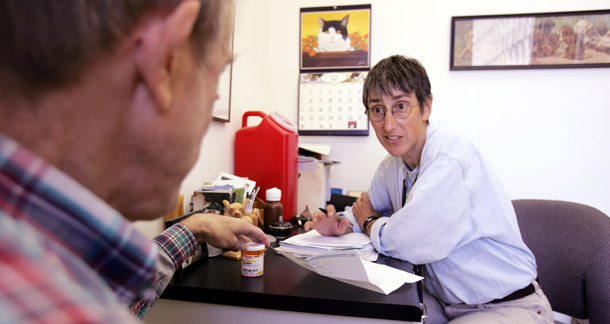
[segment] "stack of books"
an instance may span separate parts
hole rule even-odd
[[[361,259],[369,261],[377,261],[378,254],[372,245],[370,238],[365,233],[350,233],[340,236],[324,236],[315,230],[311,230],[305,233],[296,235],[288,238],[280,242],[280,246],[275,250],[279,253],[286,254],[290,254],[301,258],[305,258],[323,253],[336,252],[342,252],[355,251]]]

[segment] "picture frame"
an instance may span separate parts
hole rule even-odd
[[[300,9],[300,70],[352,69],[370,69],[371,19],[371,4],[360,5],[304,8]]]
[[[589,11],[555,12],[543,13],[451,17],[450,70],[526,69],[547,68],[575,68],[610,67],[610,10],[593,10]]]
[[[218,90],[219,98],[214,103],[212,113],[213,120],[224,122],[230,122],[232,77],[232,71],[233,65],[232,60],[225,68],[219,77],[218,86]],[[230,41],[230,51],[232,57],[234,48],[234,26],[233,26]],[[233,19],[233,25],[235,22]]]

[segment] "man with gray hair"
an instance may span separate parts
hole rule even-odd
[[[268,238],[260,229],[242,220],[214,215],[197,214],[167,229],[151,242],[133,228],[131,221],[156,219],[175,209],[181,182],[198,158],[201,141],[208,128],[220,74],[230,59],[229,41],[232,29],[233,2],[224,0],[139,0],[53,1],[7,0],[0,3],[0,202],[0,323],[36,322],[41,323],[135,323],[166,287],[175,270],[194,250],[197,243],[205,241],[217,247],[240,250],[251,240],[269,244]]]

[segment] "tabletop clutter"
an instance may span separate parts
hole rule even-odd
[[[282,190],[276,187],[270,188],[261,193],[261,188],[255,181],[224,172],[221,172],[216,180],[205,184],[193,192],[190,204],[190,211],[188,215],[199,212],[221,214],[229,217],[240,218],[262,229],[275,242],[282,240],[289,236],[293,230],[293,224],[286,219],[282,202]],[[223,251],[212,246],[207,245],[208,258],[220,255],[231,259],[240,260],[242,251]]]
[[[276,238],[281,240],[289,236],[292,232],[293,227],[291,223],[284,221],[284,215],[283,206],[280,200],[282,193],[280,189],[274,187],[266,191],[266,198],[267,202],[264,209],[264,213],[265,217],[263,229],[266,233],[270,234]]]
[[[286,220],[282,200],[282,190],[274,187],[265,190],[264,201],[260,196],[261,187],[257,186],[255,181],[222,172],[216,181],[205,185],[194,192],[191,202],[190,212],[182,217],[201,212],[226,215],[228,217],[240,218],[260,228],[272,238],[278,240],[280,245],[273,250],[305,268],[327,277],[384,294],[389,294],[407,282],[413,282],[423,279],[405,271],[374,263],[378,256],[368,236],[362,233],[352,233],[336,237],[321,236],[315,229],[305,233],[294,231],[295,225]],[[226,258],[241,261],[241,273],[243,278],[256,278],[264,275],[264,257],[267,250],[262,243],[250,242],[244,251],[223,251],[208,245],[208,258],[220,255]],[[297,221],[295,216],[292,220]]]

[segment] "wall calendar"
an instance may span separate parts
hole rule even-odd
[[[368,119],[362,101],[362,87],[368,71],[341,71],[339,72],[313,72],[300,74],[299,101],[299,115],[298,120],[299,134],[306,135],[369,135]]]

